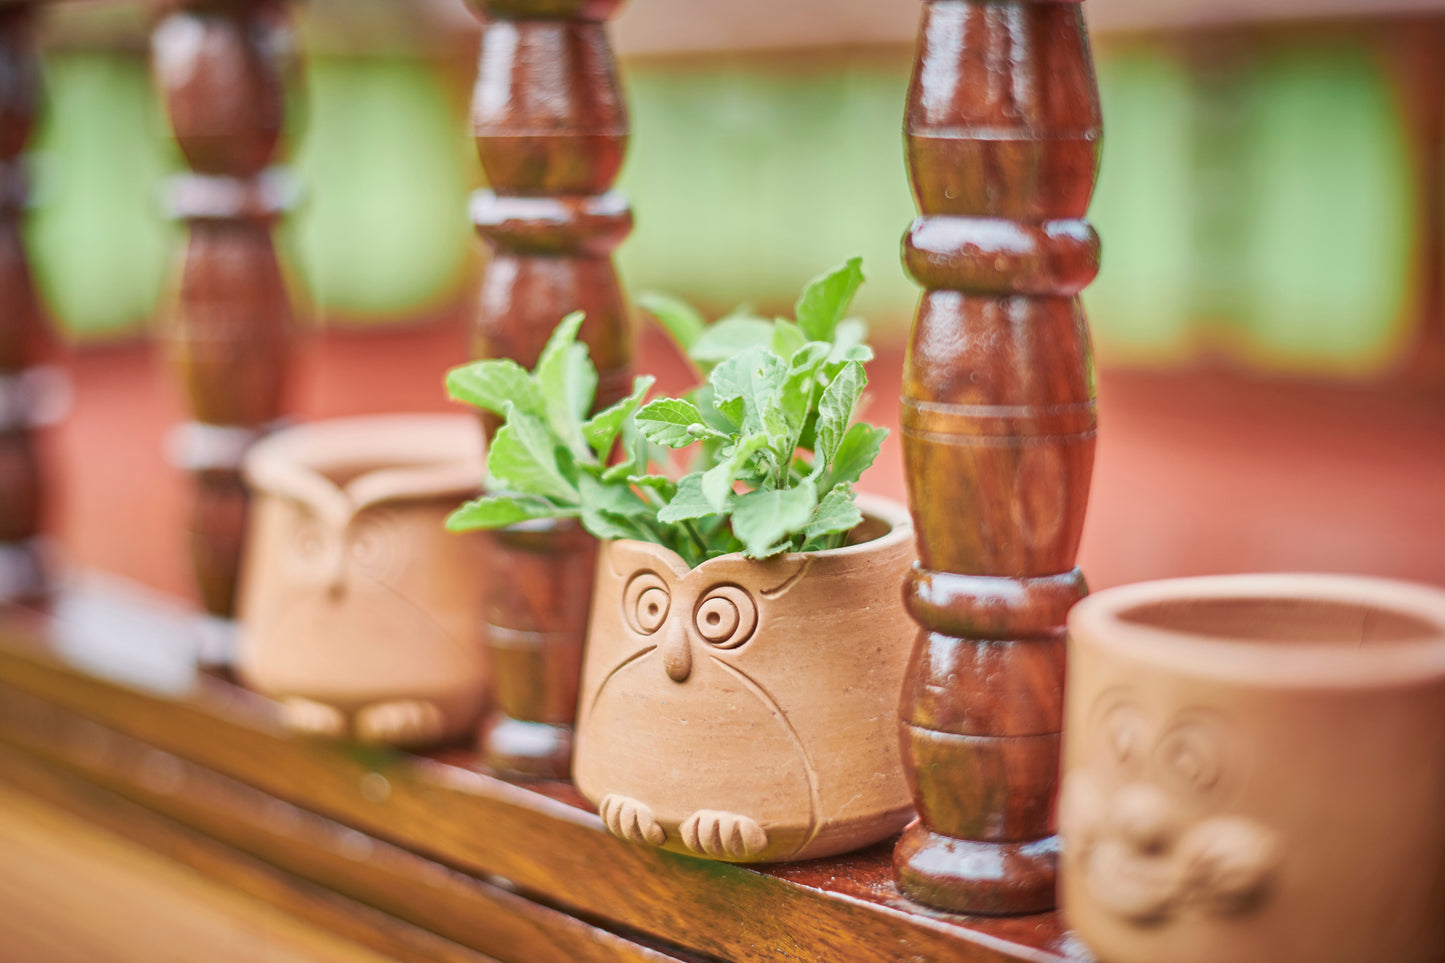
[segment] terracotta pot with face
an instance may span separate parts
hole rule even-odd
[[[279,700],[291,727],[330,736],[410,746],[437,742],[467,732],[481,710],[485,684],[480,538],[447,533],[443,522],[461,500],[475,494],[483,471],[479,428],[466,416],[394,415],[318,422],[282,431],[254,446],[244,468],[254,499],[241,581],[239,674],[250,686]]]
[[[1059,893],[1066,920],[1104,963],[1423,963],[1445,959],[1445,592],[1359,577],[1280,575],[1215,577],[1142,584],[1101,592],[1079,603],[1070,614],[1063,774],[1058,813],[1064,847]]]
[[[863,501],[868,518],[848,547],[757,561],[730,554],[690,569],[680,557],[661,546],[628,540],[601,546],[582,681],[573,772],[578,789],[597,806],[609,830],[623,838],[685,854],[738,862],[811,858],[854,849],[893,835],[912,817],[911,799],[901,769],[897,732],[898,700],[917,628],[903,608],[901,587],[915,552],[907,510],[893,502]]]

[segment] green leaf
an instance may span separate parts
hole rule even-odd
[[[861,318],[846,318],[838,324],[832,339],[833,350],[830,354],[829,361],[846,360],[859,360],[843,357],[853,349],[861,346],[871,355],[871,349],[867,348],[866,341],[869,325]]]
[[[819,503],[808,522],[805,531],[806,539],[810,539],[850,531],[862,522],[862,515],[856,504],[850,485],[843,483],[832,487]]]
[[[593,536],[601,540],[633,539],[642,540],[650,540],[647,531],[626,517],[617,516],[592,506],[584,506],[581,510],[579,519],[584,528]]]
[[[722,433],[730,434],[736,431],[741,415],[738,420],[732,419],[717,408],[715,392],[711,384],[703,383],[685,397],[694,404],[702,414],[704,423]],[[738,400],[740,412],[740,398]]]
[[[732,423],[733,427],[741,427],[747,416],[747,407],[741,394],[727,399],[719,398],[715,401],[715,409]]]
[[[544,499],[527,495],[498,494],[485,496],[466,503],[451,513],[446,521],[446,528],[455,532],[499,528],[525,521],[542,518],[570,517],[576,514],[576,510],[557,506]]]
[[[584,316],[582,312],[573,312],[563,319],[550,337],[539,358],[536,370],[536,381],[543,397],[546,420],[561,441],[580,456],[587,451],[587,443],[582,433],[581,424],[592,404],[597,384],[597,373],[588,356],[587,348],[575,340]]]
[[[579,477],[578,489],[583,510],[601,510],[613,515],[629,518],[652,515],[652,507],[634,491],[627,482],[608,484],[586,474]]]
[[[672,500],[675,496],[679,483],[664,475],[649,475],[628,475],[625,480],[630,485],[656,493],[664,502]]]
[[[714,389],[717,408],[730,417],[736,410],[737,398],[743,401],[742,425],[745,430],[757,430],[763,426],[763,412],[777,403],[777,396],[787,372],[786,363],[767,348],[755,347],[734,356],[719,364],[710,374],[709,380]]]
[[[657,513],[658,522],[671,523],[702,518],[712,515],[717,511],[702,493],[702,485],[703,473],[696,472],[685,476],[677,484],[676,491],[667,505]]]
[[[605,483],[626,482],[628,478],[633,477],[636,470],[635,460],[630,457],[623,461],[609,467],[600,474],[599,479]]]
[[[857,318],[848,318],[841,321],[835,333],[832,350],[829,355],[828,363],[840,366],[849,361],[867,362],[874,359],[874,351],[866,342],[868,328],[866,322]]]
[[[581,430],[584,438],[598,457],[602,459],[612,447],[623,425],[635,410],[655,382],[655,378],[648,375],[636,377],[632,394],[592,417],[582,425]]]
[[[859,286],[864,279],[861,267],[861,258],[853,257],[841,266],[811,281],[805,288],[795,306],[795,316],[798,324],[809,340],[832,342],[839,323],[844,317]]]
[[[745,556],[759,558],[774,554],[786,547],[785,539],[804,528],[813,512],[817,502],[816,490],[812,482],[806,480],[796,488],[775,490],[757,490],[737,497],[734,503],[731,522],[733,534],[743,543]]]
[[[853,410],[867,380],[862,364],[858,362],[848,362],[824,390],[819,405],[819,413],[816,430],[816,443],[815,452],[817,461],[825,465],[833,460],[852,416]]]
[[[771,342],[773,334],[773,324],[765,320],[749,317],[733,317],[720,320],[707,328],[703,334],[695,341],[689,351],[689,356],[693,361],[704,364],[713,364],[724,361],[748,349],[767,347]]]
[[[774,321],[772,338],[770,344],[771,350],[781,358],[792,358],[795,353],[807,343],[808,339],[797,325],[787,319],[779,318]]]
[[[682,448],[693,443],[701,436],[690,430],[695,426],[708,431],[701,412],[691,402],[680,399],[663,398],[655,400],[638,411],[635,420],[638,427],[649,440],[656,444],[671,448]]]
[[[509,405],[505,412],[506,423],[498,430],[489,448],[487,462],[488,473],[504,487],[519,493],[543,496],[564,504],[576,504],[578,495],[574,484],[564,476],[557,455],[557,442],[541,420]]]
[[[821,458],[815,465],[814,474],[818,476],[819,487],[824,490],[830,490],[840,484],[852,484],[857,482],[863,473],[876,459],[883,440],[888,434],[887,429],[875,427],[861,422],[851,426],[844,435],[830,464],[826,466],[826,470],[819,470],[823,465]]]
[[[807,414],[814,402],[817,372],[830,351],[830,345],[820,342],[809,342],[793,354],[778,396],[778,402],[791,427],[791,436],[795,446]]]
[[[655,317],[677,345],[687,354],[707,328],[707,324],[701,315],[688,304],[672,296],[654,292],[645,292],[636,299],[637,304]]]
[[[624,423],[621,433],[622,447],[626,458],[605,470],[601,476],[602,480],[610,483],[624,480],[631,475],[642,475],[647,473],[651,445],[638,429],[633,418]]]
[[[702,494],[714,511],[722,511],[733,485],[745,469],[750,459],[767,446],[768,440],[766,433],[758,432],[743,437],[722,462],[703,474],[701,482]]]
[[[649,536],[644,520],[652,515],[652,508],[625,483],[607,484],[584,473],[579,479],[579,491],[581,503],[580,520],[588,532],[601,539],[639,538],[646,540]]]
[[[535,380],[527,371],[511,359],[487,359],[452,368],[446,375],[446,389],[451,398],[502,415],[508,402],[525,412],[541,416],[544,409],[543,398]]]

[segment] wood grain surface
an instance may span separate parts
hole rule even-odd
[[[238,873],[234,868],[250,861],[232,856],[230,878],[222,882],[205,871],[219,868],[218,849],[174,828],[172,845],[188,846],[196,855],[191,867],[158,853],[155,817],[117,818],[118,810],[90,805],[83,819],[65,811],[56,795],[61,783],[0,749],[6,777],[45,787],[40,798],[0,785],[0,904],[5,915],[2,957],[10,963],[114,963],[197,960],[240,963],[262,959],[276,963],[373,963],[396,958],[352,942],[349,934],[365,927],[340,900],[330,900],[323,913],[321,897],[252,863]],[[268,893],[259,898],[243,889],[256,889],[263,879]],[[451,958],[460,963],[482,959],[472,954]],[[236,886],[237,875],[248,874],[249,887]],[[99,815],[110,824],[103,830],[90,815]]]
[[[171,211],[188,225],[188,235],[177,287],[160,339],[186,393],[193,421],[174,437],[173,452],[195,480],[189,530],[190,554],[204,605],[214,616],[232,615],[248,498],[240,474],[240,461],[248,444],[282,415],[293,324],[291,304],[272,235],[274,223],[286,204],[286,192],[267,168],[276,154],[284,119],[284,89],[294,50],[283,0],[206,1],[174,4],[158,22],[152,38],[152,66],[177,142],[192,172],[176,177],[171,190]]]
[[[474,879],[264,795],[216,774],[110,733],[116,752],[69,766],[39,745],[45,740],[0,740],[0,770],[16,785],[255,897],[272,901],[369,946],[406,957],[425,949],[426,959],[557,961],[629,961],[655,963],[678,958],[652,950],[533,902],[492,883]],[[362,924],[338,926],[326,918],[326,904],[340,906]],[[149,779],[127,778],[125,765],[139,765]]]
[[[566,783],[513,784],[480,772],[473,754],[457,749],[424,758],[387,750],[328,745],[291,736],[279,726],[273,705],[195,670],[179,628],[152,622],[143,634],[82,638],[63,598],[54,616],[12,609],[0,616],[0,737],[126,791],[184,821],[202,819],[176,786],[174,760],[184,764],[182,784],[222,785],[228,802],[199,803],[221,814],[207,817],[208,832],[239,822],[238,808],[261,811],[246,819],[262,828],[234,831],[247,850],[320,850],[302,858],[313,876],[335,863],[322,834],[304,830],[288,837],[271,826],[257,793],[478,879],[503,880],[517,893],[605,928],[687,952],[735,960],[971,961],[1088,959],[1051,913],[996,921],[930,912],[904,898],[893,883],[888,843],[851,856],[758,869],[702,861],[627,844],[612,837]],[[368,884],[400,914],[410,869]],[[136,613],[116,612],[92,625],[136,625]],[[230,780],[220,784],[201,778],[201,770]]]
[[[913,325],[904,368],[901,420],[906,474],[918,538],[919,564],[907,583],[906,599],[921,628],[903,696],[901,737],[905,764],[920,818],[905,831],[894,856],[903,886],[914,898],[945,909],[996,914],[1038,912],[1054,905],[1057,845],[1051,831],[1061,724],[1064,616],[1087,589],[1075,566],[1096,449],[1093,355],[1079,294],[1099,270],[1099,237],[1084,219],[1093,189],[1100,149],[1100,107],[1087,33],[1079,3],[933,0],[926,4],[904,122],[909,177],[920,213],[904,240],[904,265],[924,290]]]
[[[472,197],[472,220],[491,253],[477,297],[471,352],[477,358],[512,358],[531,370],[553,329],[569,312],[586,312],[580,334],[599,373],[595,408],[606,407],[629,393],[634,336],[612,252],[631,230],[632,214],[626,199],[611,189],[622,163],[628,137],[627,111],[605,24],[619,0],[470,0],[483,22],[477,78],[472,107],[472,129],[488,188]],[[490,533],[487,622],[494,667],[495,706],[481,726],[480,745],[488,764],[498,771],[554,778],[567,777],[596,543],[572,521]],[[495,418],[483,420],[489,434],[496,427]]]
[[[40,65],[34,39],[34,6],[16,5],[0,9],[0,136],[0,599],[38,597],[44,591],[47,578],[37,537],[42,529],[45,492],[34,436],[36,400],[27,373],[39,358],[43,332],[40,308],[25,248],[22,225],[30,191],[23,153],[33,132],[41,94]]]

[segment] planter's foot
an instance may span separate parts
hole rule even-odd
[[[763,852],[768,844],[768,835],[757,822],[749,817],[733,813],[713,810],[700,810],[688,817],[681,826],[682,840],[687,847],[698,854],[715,858],[740,860],[754,858]]]
[[[1059,848],[1057,836],[1026,842],[990,842],[959,839],[931,832],[916,820],[905,830],[894,852],[894,864],[902,887],[913,900],[938,908],[955,912],[988,915],[1015,915],[1048,911],[1055,906],[1055,883]]]
[[[666,840],[666,834],[648,806],[630,797],[610,793],[602,799],[598,812],[608,829],[613,835],[634,843],[661,846]]]
[[[572,728],[567,726],[517,720],[497,711],[483,723],[480,746],[484,762],[496,772],[509,775],[566,780],[570,774],[572,747]]]
[[[355,718],[355,736],[357,741],[402,746],[411,746],[435,742],[445,735],[447,724],[446,716],[436,704],[422,700],[398,700],[375,704],[359,710]]]
[[[341,711],[330,705],[301,698],[288,698],[281,703],[281,719],[287,727],[295,731],[311,735],[337,739],[344,738],[347,732],[347,719]]]

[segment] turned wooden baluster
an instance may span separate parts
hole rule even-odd
[[[924,287],[905,364],[902,415],[906,471],[921,560],[905,591],[921,630],[902,700],[902,745],[920,819],[906,830],[894,854],[904,890],[922,902],[957,911],[996,914],[1034,912],[1053,906],[1057,845],[1050,826],[1057,774],[1064,665],[1062,628],[1066,612],[1087,590],[1074,562],[1084,518],[1095,440],[1094,378],[1087,327],[1077,294],[1097,272],[1099,241],[1084,219],[1097,168],[1101,117],[1086,30],[1077,1],[932,0],[925,8],[906,115],[906,145],[912,186],[920,212],[904,242],[908,272]]]
[[[44,330],[20,230],[28,189],[22,154],[33,129],[40,92],[39,64],[33,41],[33,8],[29,4],[0,7],[0,601],[38,598],[43,592],[46,580],[37,539],[41,529],[42,485],[32,430],[35,423],[34,381],[25,375],[35,361]]]
[[[473,106],[473,131],[490,190],[478,192],[471,205],[474,224],[493,251],[480,290],[473,345],[475,357],[510,357],[531,368],[555,325],[573,309],[587,312],[581,331],[599,371],[598,408],[620,399],[629,389],[632,342],[626,304],[610,254],[632,228],[630,208],[624,198],[610,189],[621,165],[627,140],[627,116],[604,24],[620,0],[470,0],[483,19],[482,45]],[[503,772],[563,778],[569,773],[572,733],[596,544],[573,525],[528,525],[492,534],[488,583],[488,637],[493,659],[495,706],[481,726],[481,749],[488,764]]]
[[[190,530],[191,554],[206,610],[223,618],[231,615],[248,498],[238,469],[246,448],[280,416],[293,316],[271,232],[286,196],[282,180],[268,169],[283,127],[283,84],[293,49],[281,0],[191,0],[171,7],[153,33],[153,69],[165,99],[175,136],[192,171],[177,177],[172,186],[172,210],[190,227],[177,298],[163,339],[187,394],[194,420],[180,428],[174,452],[182,467],[192,472],[197,483]]]

